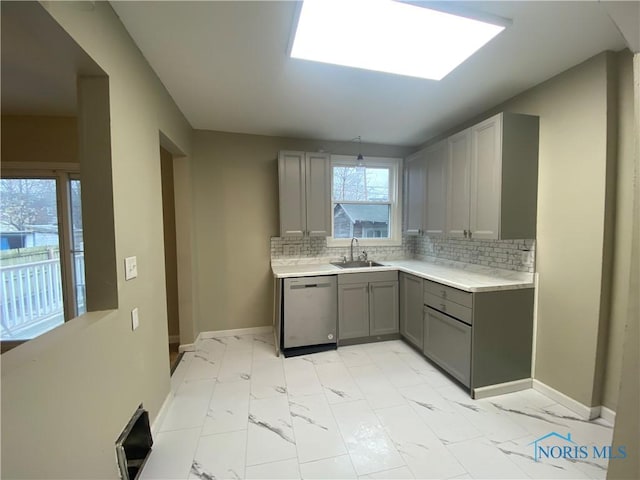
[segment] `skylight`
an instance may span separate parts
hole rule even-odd
[[[440,80],[503,30],[504,26],[489,23],[391,0],[305,0],[302,6],[290,57],[427,79]]]

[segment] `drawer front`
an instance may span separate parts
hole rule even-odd
[[[432,309],[427,307],[424,311],[424,354],[440,366],[466,386],[469,387],[470,383],[471,359],[471,327]]]
[[[472,324],[472,309],[453,302],[430,293],[425,293],[424,298],[424,302],[426,305],[459,319],[470,325]]]
[[[424,281],[424,292],[425,294],[429,293],[443,299],[451,301],[469,308],[472,308],[472,293],[459,290],[451,287],[427,280]]]
[[[366,283],[381,282],[398,281],[398,273],[396,269],[392,271],[366,272],[362,273],[340,273],[338,276],[338,285],[347,284],[355,284]]]

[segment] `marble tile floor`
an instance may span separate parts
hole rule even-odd
[[[589,422],[578,419],[574,413],[532,389],[481,400],[472,400],[463,389],[401,340],[345,347],[338,350],[285,359],[275,356],[272,334],[228,337],[200,341],[195,352],[186,352],[171,379],[174,396],[155,434],[153,450],[140,478],[148,480],[175,479],[407,479],[416,478],[605,479],[607,464],[605,459],[535,459],[533,441],[553,431],[572,438],[579,445],[598,446],[611,444],[612,426],[600,419]]]

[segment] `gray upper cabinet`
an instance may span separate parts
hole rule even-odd
[[[426,183],[426,162],[425,151],[423,150],[412,155],[406,158],[404,171],[405,179],[405,233],[408,235],[419,235],[423,234],[425,221],[425,213],[426,193],[425,189]]]
[[[501,113],[449,138],[447,224],[447,236],[483,239],[512,239],[535,238],[536,224],[539,117],[509,113]]]
[[[448,160],[448,142],[444,140],[433,145],[425,150],[426,162],[425,161],[426,175],[426,194],[424,234],[430,236],[444,236],[446,231],[447,174]]]
[[[446,206],[448,151],[448,145],[446,140],[419,151],[405,159],[405,234],[410,235],[418,235],[441,236],[445,234],[446,226]]]
[[[283,151],[279,154],[278,163],[279,185],[280,223],[280,236],[331,236],[330,169],[330,155],[326,153],[315,153],[292,151]]]
[[[399,273],[400,319],[400,333],[405,339],[418,348],[422,349],[423,345],[423,279],[406,273]]]
[[[471,156],[470,139],[470,131],[466,130],[449,137],[448,142],[448,168],[447,205],[446,209],[447,219],[447,235],[451,237],[467,237],[467,232],[469,227],[470,195],[469,187],[470,177]]]
[[[339,343],[349,339],[363,338],[380,335],[397,334],[399,330],[398,281],[398,271],[386,271],[382,272],[342,274],[338,276],[338,337]]]

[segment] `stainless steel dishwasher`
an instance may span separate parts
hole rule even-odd
[[[283,350],[285,357],[336,348],[337,338],[337,281],[335,276],[318,276],[314,277],[288,278],[284,280],[283,339]]]

